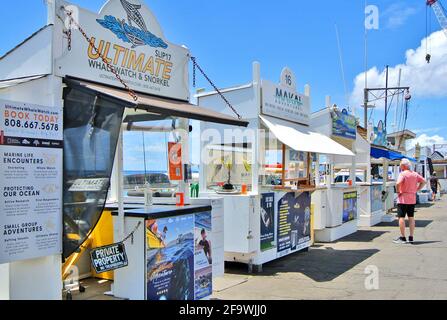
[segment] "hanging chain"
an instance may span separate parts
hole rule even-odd
[[[72,47],[72,21],[73,20],[69,19],[69,25],[66,35],[67,33],[68,43],[68,50],[71,51]]]
[[[228,100],[226,98],[217,87],[211,80],[196,61],[196,58],[191,56],[191,59],[193,63],[193,83],[195,87],[196,78],[195,71],[196,67],[200,72],[210,84],[218,94],[224,101],[229,108],[236,114],[239,120],[243,119],[242,118],[241,116]]]
[[[134,243],[134,236],[135,234],[138,230],[142,224],[142,222],[140,221],[131,233],[127,236],[120,242],[117,243],[124,243],[130,239],[132,244]],[[82,243],[79,247],[79,249],[87,250],[91,248],[83,244]]]
[[[193,87],[196,88],[196,63],[193,63]]]
[[[117,79],[128,92],[131,97],[132,97],[134,101],[138,101],[138,97],[136,93],[129,87],[121,77],[116,70],[98,49],[94,43],[93,39],[91,39],[76,21],[72,16],[72,12],[68,10],[63,6],[61,7],[70,20],[69,25],[69,29],[67,33],[68,39],[68,49],[71,50],[72,35],[71,30],[72,24],[74,24],[80,32],[85,39],[91,46],[100,57],[103,62],[107,65],[109,71],[114,74]]]
[[[140,220],[137,225],[131,233],[120,242],[123,243],[130,239],[131,237],[132,241],[131,241],[133,244],[134,235],[135,233],[139,228],[142,224],[142,223]]]

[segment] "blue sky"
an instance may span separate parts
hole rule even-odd
[[[216,84],[222,88],[251,81],[251,62],[257,60],[261,62],[262,75],[264,79],[277,80],[282,69],[286,64],[295,71],[300,89],[307,83],[312,86],[313,111],[324,107],[325,95],[331,95],[333,102],[343,106],[346,102],[340,67],[335,28],[336,23],[339,29],[348,90],[350,94],[356,90],[355,78],[364,71],[364,0],[328,0],[314,1],[292,0],[267,1],[261,0],[232,0],[220,1],[198,0],[183,1],[173,0],[152,0],[146,2],[158,18],[168,40],[174,43],[187,45]],[[369,4],[378,6],[380,13],[380,29],[369,32],[369,67],[377,67],[379,74],[387,64],[393,67],[407,62],[409,49],[417,49],[426,35],[425,20],[425,0],[368,0]],[[432,94],[422,87],[414,92],[407,127],[422,135],[421,141],[435,140],[441,142],[447,138],[447,127],[445,121],[447,114],[447,91],[442,83],[447,75],[446,66],[438,63],[447,62],[447,39],[437,37],[432,44],[434,48],[432,70],[424,66],[424,61],[414,70],[414,62],[409,63],[407,75],[402,81],[403,85],[412,85],[416,76],[423,72],[427,72],[425,83],[433,82],[436,89]],[[46,23],[46,10],[43,0],[16,0],[3,3],[0,13],[0,28],[8,32],[2,32],[0,46],[0,56]],[[71,2],[98,12],[105,0],[74,0]],[[433,32],[441,28],[432,16]],[[374,120],[378,121],[383,116],[379,110],[374,113]],[[197,86],[210,88],[201,77]],[[414,59],[424,60],[416,55]]]

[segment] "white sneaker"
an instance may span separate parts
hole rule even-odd
[[[407,242],[406,238],[402,237],[399,237],[395,239],[394,238],[393,243],[398,244],[406,244]]]

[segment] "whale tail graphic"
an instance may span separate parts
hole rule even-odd
[[[121,3],[126,12],[128,17],[128,21],[130,26],[134,26],[131,24],[134,23],[144,31],[147,32],[148,30],[144,20],[140,12],[138,11],[140,10],[142,6],[138,4],[132,4],[125,0],[120,0]]]
[[[121,4],[127,15],[128,21],[124,19],[120,19],[110,15],[106,15],[103,19],[97,19],[96,21],[105,28],[111,31],[120,39],[125,42],[132,44],[132,48],[147,45],[156,48],[168,48],[168,44],[162,39],[149,32],[143,17],[139,11],[143,6],[139,4],[133,4],[125,0],[120,0]]]

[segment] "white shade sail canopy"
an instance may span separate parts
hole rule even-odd
[[[275,135],[278,140],[289,147],[297,151],[316,153],[321,154],[332,155],[355,156],[353,152],[328,137],[321,134],[310,131],[306,129],[300,130],[300,131],[292,127],[283,125],[273,119],[267,120],[265,116],[260,116],[260,118],[271,132]]]

